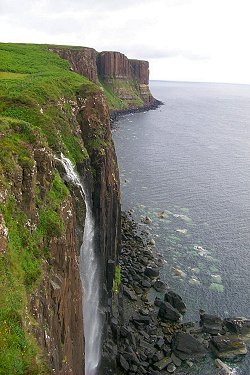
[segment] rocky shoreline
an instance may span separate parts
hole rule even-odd
[[[124,109],[119,110],[115,110],[111,111],[110,115],[110,119],[112,125],[120,116],[128,114],[141,112],[153,110],[157,109],[160,106],[165,104],[161,101],[156,99],[153,100],[149,104],[145,104],[145,105],[141,107]]]
[[[113,309],[110,315],[110,324],[113,344],[108,343],[109,355],[115,358],[118,366],[118,374],[145,375],[176,374],[180,375],[195,374],[193,366],[195,362],[209,355],[214,361],[214,366],[218,368],[217,374],[235,374],[223,361],[228,359],[235,360],[247,354],[247,348],[243,338],[247,339],[250,335],[250,319],[242,318],[223,319],[200,311],[200,322],[181,323],[187,307],[181,297],[160,280],[159,273],[163,260],[161,256],[154,252],[154,243],[149,237],[145,230],[141,230],[129,214],[122,213],[122,236],[121,251],[118,268],[120,275],[118,282],[119,288],[113,292],[119,308]]]

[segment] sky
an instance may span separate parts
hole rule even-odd
[[[109,50],[119,51],[131,58],[148,60],[150,64],[150,79],[155,80],[243,83],[250,83],[250,49],[249,45],[250,29],[250,0],[245,0],[0,0],[0,42],[9,42],[42,43],[73,45],[92,47],[98,51]]]

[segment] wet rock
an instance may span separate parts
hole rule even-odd
[[[159,307],[162,301],[160,298],[156,297],[154,301],[154,305],[158,307]]]
[[[136,372],[138,368],[138,366],[136,365],[132,365],[131,368],[131,372],[137,373]]]
[[[230,332],[243,335],[248,334],[250,333],[250,319],[248,318],[243,317],[240,317],[236,318],[226,319],[225,318],[224,323],[226,327]]]
[[[167,287],[165,283],[164,282],[160,280],[156,280],[154,284],[153,283],[153,288],[158,292],[163,292],[165,291]]]
[[[172,349],[175,355],[182,360],[201,357],[205,356],[207,352],[206,348],[194,337],[188,333],[181,332],[177,332],[174,336],[172,342]]]
[[[176,369],[176,366],[172,363],[170,363],[167,367],[167,371],[170,373],[174,373]]]
[[[141,220],[144,224],[148,224],[152,223],[152,221],[150,217],[148,216],[144,216],[146,217],[142,217]]]
[[[221,368],[220,375],[232,375],[232,371],[231,368],[224,363],[219,359],[218,358],[215,360],[215,364],[220,370]]]
[[[212,351],[216,356],[217,357],[221,359],[232,359],[238,356],[239,356],[247,354],[247,348],[245,342],[240,339],[236,337],[224,336],[214,336],[210,342],[210,347]]]
[[[165,357],[161,360],[153,364],[153,369],[160,371],[161,371],[167,367],[171,362],[171,360],[170,356],[166,356],[168,357]]]
[[[172,267],[172,270],[175,276],[179,277],[184,278],[186,277],[186,273],[183,271],[179,269]]]
[[[123,352],[123,357],[127,360],[130,365],[133,364],[134,364],[138,365],[140,362],[138,357],[131,347],[127,347],[126,349],[127,350]]]
[[[142,280],[141,285],[143,288],[150,288],[151,287],[151,283],[150,282],[146,280]]]
[[[123,357],[124,356],[120,354],[119,358],[119,362],[118,362],[120,366],[123,370],[128,371],[129,369],[129,364],[127,360]]]
[[[142,294],[141,300],[146,303],[150,302],[149,301],[148,298],[146,294],[144,294],[143,296]]]
[[[173,352],[171,356],[172,362],[173,362],[175,366],[180,367],[182,363],[181,359],[180,359],[177,357],[176,356]]]
[[[164,299],[165,301],[169,303],[182,314],[185,313],[186,309],[186,306],[181,297],[176,293],[172,291],[169,291],[165,294]]]
[[[122,326],[120,330],[120,334],[122,338],[126,338],[128,336],[129,332],[129,331],[126,327]]]
[[[135,334],[133,332],[129,332],[128,335],[128,339],[130,342],[132,346],[132,347],[136,348],[136,344],[137,346],[136,341]]]
[[[110,325],[112,332],[115,337],[117,337],[119,333],[119,325],[117,319],[113,317],[111,320]]]
[[[176,322],[180,320],[181,316],[181,315],[178,310],[173,307],[172,305],[167,302],[161,302],[158,314],[158,317],[163,321],[172,321]]]
[[[214,335],[216,335],[222,331],[222,326],[223,322],[221,318],[216,316],[203,313],[201,313],[200,316],[200,324],[202,327],[204,332]]]
[[[163,338],[162,336],[161,338],[159,338],[155,345],[157,348],[161,349],[165,343],[164,339]]]
[[[151,278],[154,278],[159,276],[159,268],[147,267],[146,266],[144,273],[147,276]]]
[[[161,351],[159,351],[155,353],[152,358],[153,362],[158,362],[160,361],[165,357],[163,352]]]
[[[137,313],[132,316],[132,320],[135,322],[141,323],[147,325],[149,325],[152,321],[152,320],[150,316],[146,316]]]
[[[137,299],[137,297],[134,292],[129,289],[125,284],[123,287],[123,294],[131,300],[134,301],[138,300]]]

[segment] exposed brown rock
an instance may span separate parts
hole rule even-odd
[[[75,206],[80,202],[75,202],[73,197],[69,196],[67,200],[62,203],[60,215],[65,225],[65,233],[60,237],[55,237],[50,240],[48,247],[51,259],[50,264],[44,262],[44,275],[40,286],[37,291],[33,296],[31,301],[33,314],[38,322],[38,327],[36,333],[40,344],[48,355],[49,365],[51,372],[59,375],[74,374],[83,374],[83,352],[84,354],[83,338],[82,291],[79,272],[79,254],[77,254],[75,232],[76,225]]]
[[[135,78],[139,84],[146,85],[150,84],[149,83],[149,62],[147,61],[142,60],[130,59],[129,62],[131,66],[132,70],[133,77],[135,77]]]
[[[123,54],[119,52],[109,51],[104,51],[98,54],[97,62],[98,70],[99,75],[103,78],[114,78],[127,79],[131,79],[132,75],[131,66],[128,58]]]
[[[8,239],[8,230],[5,224],[5,222],[2,214],[0,214],[0,254],[6,252]]]
[[[57,53],[61,57],[69,61],[72,70],[86,77],[93,82],[97,82],[97,71],[96,60],[97,52],[92,48],[83,47],[79,47],[79,49],[71,48],[50,47],[50,50]]]
[[[107,103],[101,91],[98,90],[95,94],[84,99],[79,96],[79,120],[82,132],[84,142],[90,156],[92,166],[96,172],[96,177],[94,183],[93,199],[94,209],[99,237],[99,245],[101,257],[104,262],[104,270],[105,276],[109,259],[117,259],[118,253],[118,246],[120,238],[120,187],[118,170],[116,156],[112,139],[110,125],[109,111]],[[97,139],[99,143],[98,149],[92,146],[93,139]]]
[[[141,60],[129,59],[122,53],[114,51],[104,51],[99,53],[93,49],[84,47],[75,48],[69,47],[51,47],[50,50],[57,53],[63,58],[69,60],[71,70],[85,76],[96,83],[98,82],[98,76],[106,84],[110,87],[114,94],[126,104],[128,109],[132,109],[140,107],[148,107],[156,102],[149,89],[149,65],[148,61]],[[141,100],[140,104],[137,99]]]

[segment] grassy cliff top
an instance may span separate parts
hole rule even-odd
[[[12,119],[24,121],[38,128],[45,136],[50,147],[55,151],[62,151],[69,155],[74,160],[79,161],[87,155],[80,145],[73,126],[70,129],[68,120],[72,115],[72,106],[74,106],[77,91],[81,88],[81,95],[85,94],[87,95],[100,89],[86,78],[69,70],[69,62],[62,59],[56,54],[49,51],[49,46],[45,45],[21,44],[10,44],[0,43],[0,119],[4,118],[5,122]]]
[[[21,198],[25,195],[22,186],[24,176],[31,176],[36,164],[33,151],[40,148],[53,153],[62,152],[76,162],[82,162],[89,156],[79,135],[79,125],[75,117],[77,103],[76,98],[79,92],[83,98],[93,93],[99,92],[100,88],[86,78],[70,71],[68,62],[49,50],[47,45],[13,44],[0,44],[0,290],[0,375],[14,374],[29,375],[49,374],[41,352],[31,329],[36,323],[29,312],[29,297],[39,284],[43,272],[42,264],[49,256],[46,245],[52,236],[62,235],[64,227],[60,214],[60,206],[67,197],[68,191],[56,170],[51,169],[51,181],[45,181],[45,190],[41,199],[42,190],[37,178],[33,176],[34,185],[31,189],[30,197],[26,192],[26,199],[32,198],[34,215],[37,221],[35,228],[32,232],[27,225],[30,221],[29,215],[18,201],[18,193]]]

